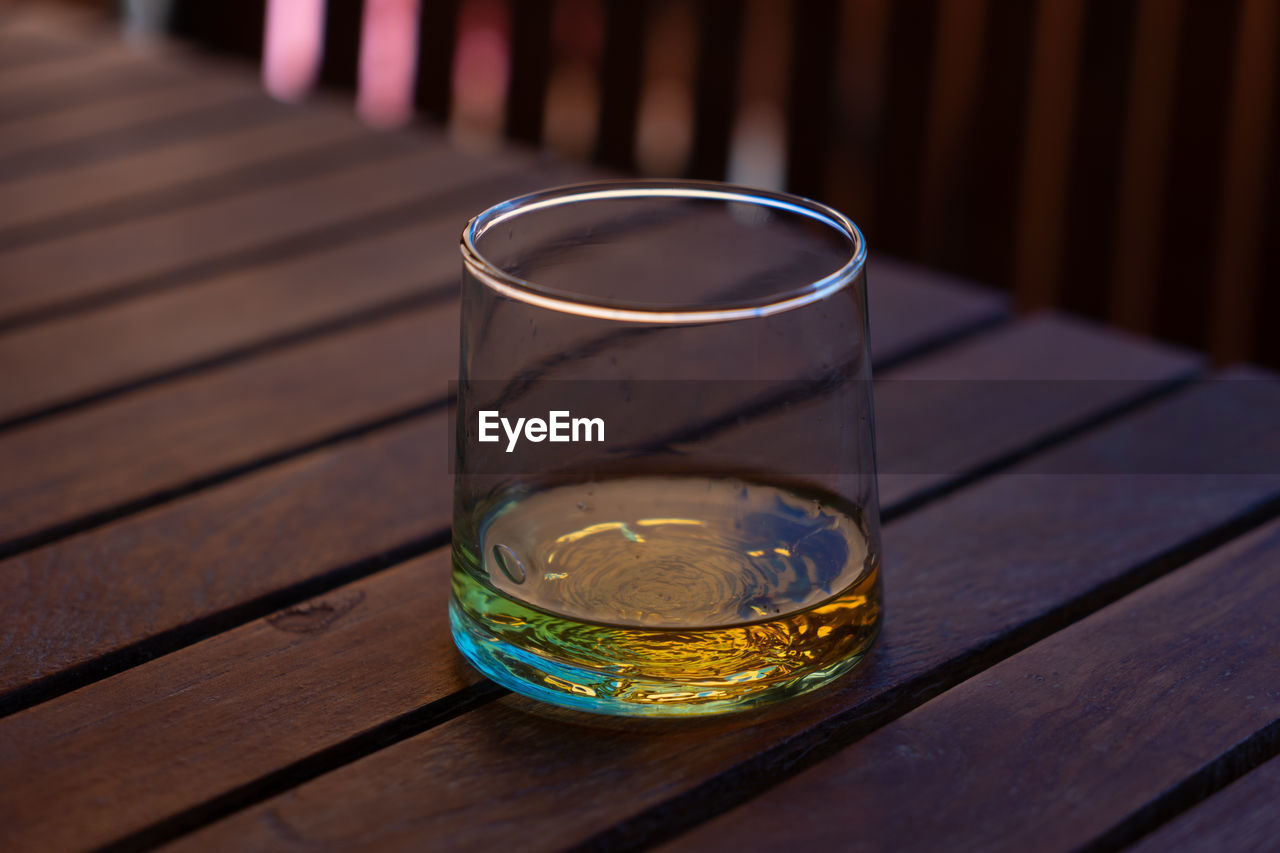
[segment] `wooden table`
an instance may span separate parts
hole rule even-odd
[[[879,646],[854,674],[809,699],[762,714],[686,723],[631,722],[546,711],[479,678],[453,651],[446,621],[450,485],[446,469],[447,383],[457,361],[457,236],[466,217],[505,196],[585,176],[585,170],[518,150],[464,157],[432,128],[376,135],[331,103],[289,108],[266,101],[249,72],[174,51],[141,58],[92,28],[10,8],[0,9],[0,811],[0,850],[488,848],[864,849],[1277,849],[1280,825],[1280,389],[1260,383],[1246,403],[1225,384],[1192,381],[1206,369],[1197,356],[1054,314],[1015,318],[1001,296],[879,256],[869,264],[885,525],[887,620]],[[984,399],[986,380],[1070,380],[1071,394]],[[944,449],[954,465],[915,464]]]

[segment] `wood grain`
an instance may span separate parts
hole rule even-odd
[[[264,458],[428,403],[445,401],[458,350],[458,303],[447,298],[443,303],[201,375],[163,384],[92,408],[82,414],[43,421],[0,435],[0,455],[6,475],[0,486],[0,542],[18,548],[34,536],[77,523],[118,506],[144,502]]]
[[[1280,493],[1280,476],[1126,476],[1047,473],[1064,468],[1089,471],[1122,453],[1169,467],[1181,461],[1189,441],[1224,463],[1275,450],[1280,438],[1267,424],[1280,414],[1280,398],[1269,413],[1232,411],[1217,395],[1190,391],[887,526],[887,623],[878,648],[854,675],[810,700],[771,713],[686,725],[601,720],[545,711],[516,696],[493,703],[255,806],[184,840],[175,849],[277,849],[283,845],[412,847],[428,834],[465,848],[515,843],[535,849],[555,849],[593,837],[602,847],[637,847],[727,806],[767,780],[776,780],[800,756],[833,749],[845,738],[874,726],[1206,548],[1207,533]]]
[[[178,85],[185,75],[180,72],[164,73],[167,69],[150,58],[118,47],[85,55],[61,62],[11,70],[0,83],[0,124],[9,125],[37,116],[93,102],[108,101],[132,92],[153,91]]]
[[[233,100],[244,100],[248,83],[240,77],[219,74],[196,78],[179,87],[125,92],[117,98],[54,111],[7,124],[0,136],[0,168],[10,174],[27,174],[31,163],[43,152],[51,148],[73,148],[104,134],[127,133],[153,122],[164,122]],[[10,166],[10,159],[18,155],[26,157],[26,162],[15,169]]]
[[[8,792],[0,812],[0,845],[7,850],[76,850],[109,842],[180,809],[221,794],[270,771],[450,696],[480,678],[456,656],[448,630],[446,608],[450,554],[444,549],[200,643],[198,656],[167,656],[119,678],[0,721],[0,782]],[[305,675],[282,685],[285,661],[304,667]],[[143,727],[138,713],[119,713],[125,707],[166,715]],[[53,801],[73,808],[75,819],[46,806]]]
[[[0,185],[0,246],[11,243],[13,228],[80,211],[105,221],[120,222],[120,211],[82,210],[181,184],[183,203],[201,202],[200,179],[219,178],[205,183],[212,188],[227,182],[226,173],[254,163],[300,155],[309,150],[357,138],[368,140],[367,131],[353,119],[324,110],[292,111],[276,106],[270,107],[271,121],[212,135],[204,135],[156,150],[149,149],[103,162],[95,162],[41,174],[25,174]],[[367,155],[378,150],[376,146],[365,145]]]
[[[115,523],[5,561],[0,568],[0,599],[14,616],[0,630],[0,691],[8,692],[201,619],[209,619],[310,579],[356,571],[364,564],[380,565],[383,553],[442,535],[449,525],[452,495],[445,488],[424,488],[424,483],[443,482],[447,463],[446,416],[442,411],[239,478]],[[134,662],[151,654],[136,651]]]
[[[1157,346],[1060,315],[1045,313],[975,336],[880,374],[875,389],[879,490],[882,513],[891,518],[938,492],[1051,440],[1163,390],[1198,373],[1201,360],[1191,354]],[[725,458],[750,458],[758,448],[784,446],[824,414],[821,399],[769,413],[716,439],[714,450]]]
[[[444,155],[444,142],[437,137],[425,136],[412,144],[406,137],[383,137],[386,148],[366,164],[301,181],[192,206],[171,214],[160,214],[0,253],[0,321],[31,318],[45,311],[106,293],[123,293],[185,281],[245,265],[249,258],[260,262],[268,247],[305,237],[309,232],[383,211],[511,168],[500,160]]]
[[[0,420],[9,420],[117,390],[329,327],[359,320],[362,316],[456,290],[461,261],[455,246],[466,217],[507,197],[571,178],[579,172],[556,168],[525,169],[516,161],[506,171],[429,196],[386,222],[340,234],[330,233],[324,243],[307,251],[201,279],[186,286],[99,308],[0,336],[0,362],[7,366],[6,382],[0,386]]]
[[[1280,590],[1280,524],[1272,523],[1040,642],[931,701],[788,782],[684,836],[665,849],[700,850],[711,844],[762,851],[786,844],[809,846],[835,845],[846,851],[903,850],[1058,851],[1077,850],[1280,717],[1280,612],[1272,604]],[[830,808],[833,793],[840,792],[842,808]],[[1221,850],[1249,848],[1228,843]]]
[[[1127,849],[1133,853],[1180,853],[1228,851],[1263,850],[1274,844],[1280,832],[1280,813],[1276,808],[1276,793],[1280,788],[1280,758],[1272,758],[1201,803],[1162,826]]]
[[[128,834],[246,784],[416,707],[405,697],[400,704],[371,703],[363,715],[352,714],[341,726],[333,721],[324,694],[293,704],[286,720],[264,711],[244,711],[239,718],[266,738],[282,724],[290,728],[287,740],[263,754],[233,750],[230,739],[220,750],[215,743],[219,737],[240,739],[238,732],[212,733],[196,717],[207,704],[203,686],[177,692],[176,688],[209,673],[239,672],[245,668],[240,645],[223,639],[241,632],[257,633],[258,627],[246,626],[209,642],[192,646],[16,716],[15,742],[28,744],[29,755],[39,754],[46,739],[65,731],[92,732],[93,744],[59,736],[51,746],[72,755],[92,755],[95,764],[116,765],[122,756],[146,749],[158,754],[187,754],[186,741],[198,732],[201,750],[224,755],[215,768],[208,765],[198,781],[164,782],[151,762],[134,762],[140,774],[125,781],[116,770],[115,789],[130,800],[127,809],[116,810],[87,789],[63,800],[85,810],[75,824],[100,827],[95,844]],[[1028,351],[1027,340],[1042,336],[1051,349],[1071,351],[1078,370],[1110,358],[1114,370],[1157,376],[1191,362],[1184,357],[1112,338],[1070,321],[1048,317],[987,335],[926,360],[935,374],[950,361],[953,377],[997,364],[1040,366],[1034,358],[1019,357]],[[442,622],[443,610],[392,609],[384,614],[374,601],[362,623],[333,629],[361,634],[333,640],[372,650],[369,655],[387,664],[366,664],[370,677],[396,683],[397,656],[376,652],[377,636],[400,635],[399,619],[415,618]],[[310,648],[285,643],[269,657],[274,670],[255,669],[256,677],[272,683],[298,678],[309,684],[340,684],[352,677],[342,671],[349,659],[332,660]],[[949,432],[950,403],[930,411],[927,404],[912,407],[880,406],[880,432],[916,431]],[[135,683],[156,698],[129,719],[112,726],[109,743],[83,714],[95,714],[112,705],[116,696],[137,692],[126,686]],[[401,591],[386,601],[421,600],[421,573],[411,564],[387,570],[378,581]],[[447,492],[439,476],[420,468],[412,473],[427,491]],[[1037,422],[1022,421],[1024,442],[1062,423],[1047,419]],[[360,581],[331,593],[338,600],[354,600],[369,581]],[[435,666],[449,668],[456,659],[451,652],[435,657]],[[49,829],[40,817],[28,830],[43,836]],[[56,609],[59,593],[50,589],[51,600],[38,609]],[[388,475],[378,466],[371,466],[367,475],[374,480]],[[253,696],[268,695],[272,687],[253,687]],[[107,774],[85,773],[88,786]],[[224,699],[231,688],[219,683],[216,688]],[[23,643],[41,645],[44,641],[30,636]],[[164,682],[175,686],[171,693],[159,688]],[[50,587],[39,578],[28,585]],[[0,738],[5,737],[7,723],[0,723]],[[1065,421],[1080,414],[1073,412],[1060,415]],[[56,708],[46,721],[44,708]],[[395,369],[389,362],[375,369]],[[313,371],[325,375],[323,365]],[[39,792],[41,783],[29,787]]]
[[[154,498],[200,485],[202,479],[414,405],[442,399],[452,352],[456,351],[456,304],[451,301],[412,316],[335,337],[125,397],[115,402],[15,430],[0,442],[0,450],[15,473],[2,498],[16,508],[5,520],[7,538],[59,534],[58,525],[92,522],[97,515],[118,508],[130,511]],[[136,620],[126,612],[112,618],[112,638],[76,649],[79,634],[46,619],[15,631],[55,632],[48,640],[63,649],[66,659],[49,667],[19,657],[11,662],[20,674],[0,685],[12,689],[172,628],[216,608],[202,608],[199,573],[195,573],[190,597],[172,612],[158,603]],[[21,585],[31,608],[47,594],[54,613],[64,595],[63,587],[82,571],[97,572],[92,560],[64,557],[71,573],[31,580],[26,562],[96,541],[78,536],[0,564],[0,571]],[[110,542],[117,528],[126,541],[139,535],[133,521],[123,521],[84,536],[102,535]],[[434,483],[430,465],[401,469],[396,476],[416,475],[423,483]],[[967,324],[972,307],[990,304],[979,299],[962,305],[955,324]],[[27,633],[20,646],[37,650],[44,643]],[[420,535],[440,532],[448,521],[439,520]],[[901,346],[928,342],[903,336]],[[182,501],[199,509],[201,495]],[[906,324],[908,335],[929,326]],[[369,477],[374,481],[386,475],[371,467]],[[954,325],[934,332],[945,336],[955,330]],[[162,514],[156,521],[161,528],[169,523]],[[912,289],[894,289],[895,299]]]

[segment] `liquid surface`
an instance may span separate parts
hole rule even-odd
[[[515,598],[555,614],[591,622],[642,627],[695,628],[741,624],[788,615],[820,603],[851,585],[865,571],[869,548],[856,519],[814,497],[803,496],[775,486],[730,479],[639,477],[557,487],[506,504],[481,526],[481,552],[490,584]]]
[[[880,608],[878,560],[859,523],[857,510],[818,493],[803,494],[775,485],[727,478],[637,477],[550,488],[500,505],[478,525],[478,542],[456,541],[452,615],[455,638],[466,655],[489,676],[521,692],[588,710],[628,714],[710,713],[747,708],[820,686],[856,664],[878,631]]]

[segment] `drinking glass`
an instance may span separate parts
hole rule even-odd
[[[457,647],[481,672],[519,693],[588,711],[624,715],[701,715],[754,708],[825,685],[850,669],[868,652],[881,619],[880,555],[863,238],[852,222],[831,208],[794,196],[716,183],[635,181],[576,185],[534,193],[499,204],[471,220],[461,237],[464,266],[456,433],[451,626]]]

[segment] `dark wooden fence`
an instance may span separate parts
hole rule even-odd
[[[685,175],[724,178],[744,67],[761,60],[758,46],[742,43],[748,11],[786,32],[786,81],[781,86],[788,188],[841,206],[861,223],[875,247],[1009,289],[1023,308],[1053,305],[1208,350],[1221,362],[1247,358],[1280,367],[1280,261],[1280,170],[1275,162],[1280,42],[1280,4],[1272,0],[803,0],[600,0],[604,22],[599,77],[600,109],[593,157],[607,167],[633,169],[645,41],[655,13],[683,3],[696,30],[692,68],[693,137]],[[551,65],[553,0],[509,0],[511,74],[506,113],[507,135],[537,146]],[[439,120],[450,115],[450,71],[461,0],[422,0],[417,105]],[[175,29],[219,48],[255,56],[262,41],[263,0],[178,0]],[[362,0],[329,0],[322,83],[353,86],[360,34]]]

